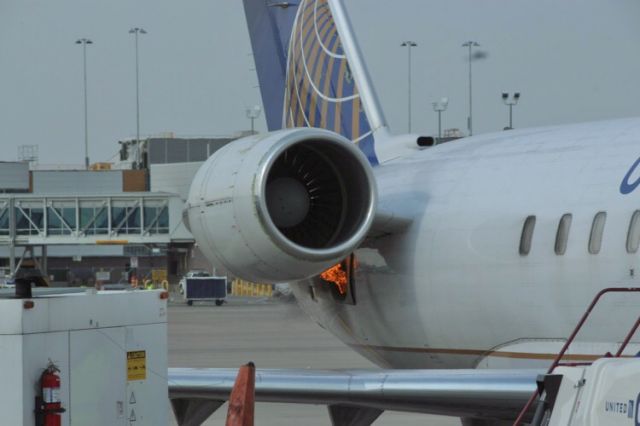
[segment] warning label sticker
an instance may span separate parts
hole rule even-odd
[[[131,381],[146,380],[146,351],[133,351],[131,352],[127,352],[127,380]]]

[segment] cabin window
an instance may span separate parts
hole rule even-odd
[[[555,247],[555,253],[558,255],[564,255],[566,251],[568,241],[568,237],[571,225],[572,219],[572,215],[567,213],[562,216],[559,223],[556,236]]]
[[[520,255],[525,256],[529,254],[531,248],[532,238],[535,226],[536,220],[536,216],[528,216],[525,221],[523,227],[520,243],[519,250]]]
[[[640,210],[636,210],[633,214],[631,220],[629,228],[627,237],[626,248],[628,253],[636,253],[640,245]]]
[[[590,254],[598,254],[600,251],[602,243],[602,238],[606,220],[606,212],[598,212],[595,216],[593,222],[589,241],[588,250]]]

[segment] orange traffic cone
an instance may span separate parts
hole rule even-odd
[[[255,365],[251,362],[240,368],[233,388],[229,400],[229,404],[226,422],[226,426],[254,426],[255,386]]]

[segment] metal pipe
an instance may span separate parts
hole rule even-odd
[[[41,271],[43,276],[48,278],[48,253],[47,246],[48,245],[44,244],[41,247]]]
[[[15,277],[16,271],[16,254],[15,250],[16,230],[15,198],[11,197],[8,202],[9,214],[9,241],[10,239],[9,250],[10,272],[12,278]]]
[[[473,44],[469,43],[469,54],[468,58],[469,62],[468,82],[469,88],[469,109],[468,124],[469,136],[472,136],[473,132],[472,131],[472,109],[473,111],[472,104],[472,49],[472,45]]]
[[[85,145],[85,169],[88,170],[89,168],[88,141],[88,105],[87,82],[87,72],[86,49],[86,43],[83,43],[83,60],[84,92],[84,117]]]
[[[408,51],[408,84],[407,88],[408,92],[408,132],[411,133],[412,129],[412,48],[417,46],[417,43],[412,41],[406,41],[401,44],[401,47],[407,47]]]
[[[468,128],[469,132],[469,136],[473,136],[473,128],[472,113],[473,109],[472,82],[472,66],[473,58],[472,51],[473,47],[479,47],[481,44],[471,40],[464,43],[462,47],[468,47],[468,79],[469,101],[469,113],[467,121]]]
[[[136,78],[136,148],[136,161],[139,165],[140,159],[140,119],[139,96],[139,59],[138,36],[139,32],[137,30],[135,33],[135,56]]]
[[[636,321],[634,325],[630,330],[623,341],[619,349],[615,355],[615,357],[621,357],[624,350],[627,346],[631,339],[633,337],[637,330],[640,325],[640,316]]]
[[[412,109],[411,88],[412,83],[411,78],[411,65],[412,61],[411,52],[411,46],[409,46],[408,51],[408,128],[409,134],[412,130]]]
[[[509,128],[512,129],[513,129],[513,117],[512,113],[513,109],[513,104],[509,104]]]
[[[130,34],[134,34],[135,42],[135,61],[136,83],[136,160],[136,168],[140,168],[141,157],[140,134],[140,113],[139,90],[139,34],[146,34],[147,32],[142,28],[134,27],[129,32]]]
[[[76,41],[76,44],[81,44],[83,49],[83,72],[84,104],[84,134],[85,156],[85,170],[89,170],[89,166],[90,162],[89,160],[88,145],[88,100],[87,77],[87,58],[86,54],[87,50],[87,44],[93,44],[93,42],[87,38],[83,38]]]

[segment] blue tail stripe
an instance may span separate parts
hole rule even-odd
[[[267,0],[243,0],[249,28],[269,131],[307,124],[332,130],[357,143],[373,165],[378,164],[369,120],[362,108],[361,95],[346,58],[328,0],[302,0],[284,3]]]

